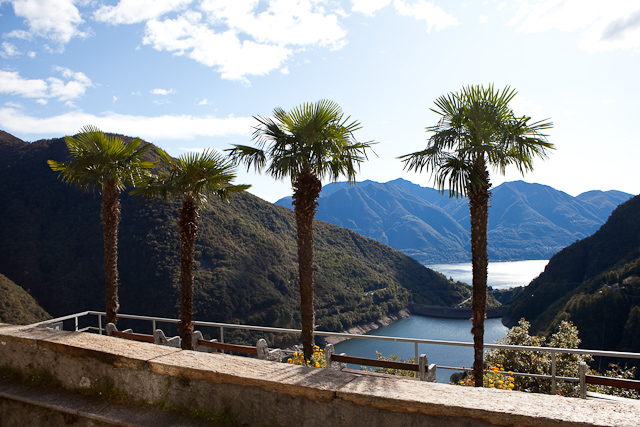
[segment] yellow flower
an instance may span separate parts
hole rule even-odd
[[[504,381],[500,380],[497,382],[501,385],[504,383],[502,382]]]
[[[508,371],[509,375],[513,375],[513,371]]]
[[[512,377],[507,378],[510,380],[508,381],[514,382],[514,378]]]
[[[490,388],[494,388],[496,387],[492,384],[491,383]]]
[[[498,367],[502,366],[500,364],[496,364],[497,368]]]
[[[292,359],[290,357],[288,360],[288,363],[293,363]]]
[[[489,379],[489,383],[492,384],[493,384],[493,380]]]
[[[314,366],[316,367],[314,368],[319,368],[320,366],[320,365],[317,361]]]
[[[511,383],[508,385],[509,389],[513,389],[515,387],[513,383]]]
[[[293,356],[296,357],[298,356],[298,353],[296,352],[294,352]]]

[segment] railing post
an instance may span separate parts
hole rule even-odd
[[[102,335],[102,315],[98,314],[98,324],[99,334]]]
[[[414,342],[415,357],[414,359],[417,364],[419,363],[418,347],[418,343],[416,342]],[[414,372],[414,377],[418,378],[419,377],[419,373],[417,371],[415,374]]]
[[[222,326],[220,326],[220,342],[223,343],[224,343],[224,327]],[[220,352],[225,353],[225,351],[224,350],[220,350]]]
[[[75,319],[75,330],[77,333],[78,329],[78,324],[79,324],[78,320],[78,316],[77,316],[73,319]]]
[[[552,367],[551,365],[552,370],[551,375],[552,375],[551,394],[555,395],[556,393],[556,352],[552,352],[551,354],[552,358]]]
[[[156,325],[156,321],[154,318],[152,321],[152,334],[153,332],[155,335],[156,328],[157,330]]]
[[[580,362],[579,370],[580,388],[580,398],[585,399],[586,399],[586,395],[587,391],[586,386],[586,375],[587,367],[585,362]]]

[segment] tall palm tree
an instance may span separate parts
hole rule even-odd
[[[118,229],[121,207],[118,194],[128,185],[134,185],[153,168],[154,163],[145,160],[144,156],[152,146],[148,144],[143,145],[141,140],[137,138],[127,145],[120,138],[106,135],[96,127],[88,125],[82,128],[76,138],[68,136],[64,139],[71,155],[66,162],[47,160],[50,167],[59,174],[63,182],[75,185],[84,190],[91,189],[102,194],[101,215],[103,226],[105,277],[106,323],[116,323],[119,305],[118,298],[118,278],[117,259]]]
[[[157,175],[147,177],[143,184],[131,193],[149,199],[158,198],[166,201],[170,198],[179,197],[183,202],[178,223],[181,246],[181,310],[179,331],[182,337],[184,349],[193,349],[192,335],[193,331],[193,298],[195,251],[195,242],[198,230],[199,207],[208,205],[213,197],[228,201],[232,194],[248,189],[250,185],[232,185],[231,181],[235,179],[235,168],[232,162],[216,152],[207,150],[201,153],[189,153],[174,159],[161,149],[157,151],[166,168]]]
[[[553,144],[549,143],[544,132],[553,126],[549,119],[533,122],[528,116],[517,117],[508,105],[518,93],[508,86],[502,90],[495,90],[492,84],[486,88],[479,85],[465,87],[460,91],[439,97],[435,102],[436,108],[431,110],[441,116],[437,125],[425,128],[430,134],[427,149],[399,157],[405,164],[405,169],[421,172],[424,168],[433,175],[438,189],[443,192],[448,186],[450,196],[466,196],[469,200],[471,231],[472,278],[472,333],[474,337],[474,360],[473,371],[476,387],[481,387],[483,382],[483,347],[484,321],[486,309],[488,256],[487,251],[487,230],[488,210],[491,186],[488,168],[490,166],[504,176],[506,166],[513,164],[522,174],[533,169],[534,157],[547,158],[547,149],[554,149]]]
[[[355,182],[356,166],[368,158],[366,151],[373,143],[356,141],[353,134],[361,127],[360,123],[344,116],[340,105],[328,100],[321,100],[316,103],[305,103],[288,112],[278,107],[273,112],[273,118],[255,116],[258,123],[253,134],[258,148],[235,144],[230,154],[236,161],[245,163],[248,169],[253,165],[258,172],[263,170],[276,179],[290,178],[294,192],[293,203],[297,226],[297,236],[301,317],[304,360],[310,360],[313,351],[315,319],[313,306],[314,292],[314,257],[313,222],[317,206],[317,200],[322,188],[321,180],[327,178],[334,181],[344,175],[350,183]]]

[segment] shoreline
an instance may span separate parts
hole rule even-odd
[[[396,321],[410,316],[411,312],[408,307],[396,312],[390,313],[386,316],[376,321],[352,327],[346,330],[341,331],[341,333],[345,333],[363,335],[370,331],[377,329],[383,326],[387,326]],[[318,342],[322,338],[324,345],[331,344],[335,345],[336,344],[348,340],[348,338],[329,336],[331,337],[317,337]]]

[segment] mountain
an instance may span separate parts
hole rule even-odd
[[[511,303],[510,310],[502,321],[510,327],[523,317],[531,323],[532,331],[546,333],[556,328],[561,320],[571,320],[580,330],[584,348],[589,348],[640,352],[640,220],[640,196],[636,196],[617,207],[606,222],[596,233],[569,246],[552,257],[542,274],[531,282]]]
[[[20,325],[31,324],[52,318],[45,310],[40,307],[33,297],[21,287],[10,280],[4,275],[0,274],[0,323],[7,323]]]
[[[63,138],[28,143],[1,132],[0,140],[0,272],[30,292],[53,317],[86,310],[104,310],[104,276],[100,198],[62,183],[46,163],[48,159],[65,160],[68,154]],[[203,320],[292,327],[298,325],[297,256],[295,238],[295,218],[290,210],[266,202],[244,192],[228,203],[216,202],[208,209],[200,212],[201,222],[196,246],[195,301],[195,320]],[[343,228],[316,221],[316,313],[319,329],[339,330],[381,318],[414,302],[447,306],[459,303],[470,295],[470,287],[449,280],[396,250]],[[123,193],[119,240],[120,312],[176,318],[179,313],[179,242],[177,226],[179,202],[145,204]]]
[[[364,181],[352,186],[342,182],[324,186],[319,202],[317,218],[352,230],[386,244],[411,256],[423,263],[462,262],[470,259],[470,241],[468,201],[464,198],[451,198],[431,188],[422,187],[402,179],[385,183]],[[488,228],[488,252],[491,260],[547,259],[566,246],[595,232],[605,221],[614,208],[633,196],[617,191],[591,191],[575,197],[547,186],[516,181],[502,184],[493,189],[490,204]],[[280,199],[276,204],[291,208],[291,197]]]

